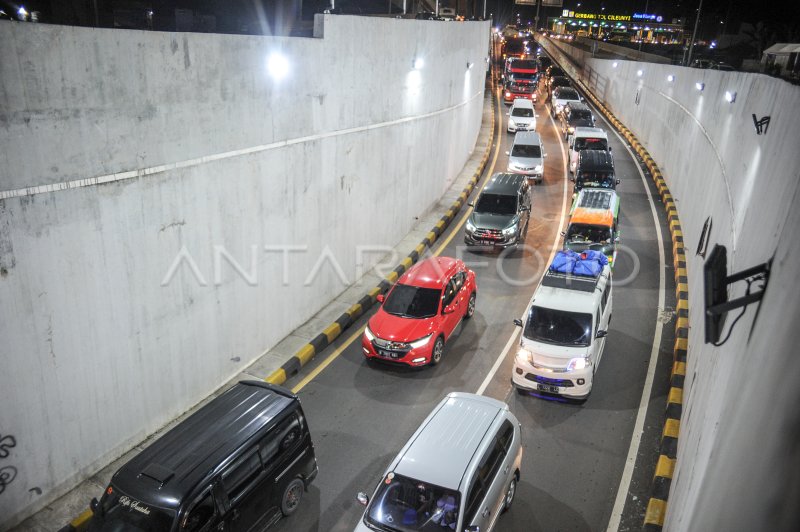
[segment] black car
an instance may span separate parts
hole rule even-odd
[[[612,155],[609,151],[601,150],[588,149],[580,152],[576,169],[575,176],[574,194],[585,188],[602,188],[615,189],[620,180],[615,177],[615,173]]]
[[[135,530],[154,532],[224,530],[260,530],[296,511],[303,493],[316,476],[318,470],[313,446],[305,417],[297,397],[285,389],[259,381],[242,381],[211,401],[161,437],[119,469],[113,476],[100,501],[93,499],[91,505],[93,515],[89,525],[89,532]]]
[[[589,106],[582,102],[570,102],[564,107],[559,116],[562,133],[565,141],[570,135],[574,133],[576,127],[594,127],[595,123],[594,116]]]

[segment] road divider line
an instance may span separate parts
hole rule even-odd
[[[549,119],[557,138],[562,152],[563,168],[564,173],[563,178],[562,206],[559,224],[557,228],[550,255],[540,278],[529,301],[526,305],[525,310],[521,318],[524,322],[528,308],[531,304],[536,291],[540,284],[548,265],[552,263],[555,254],[558,248],[558,243],[566,216],[567,194],[569,181],[568,176],[568,162],[566,149],[563,141],[558,133],[553,117],[548,113]],[[484,380],[476,392],[479,395],[483,395],[488,386],[513,345],[519,331],[516,325],[512,334]]]
[[[663,322],[657,318],[644,387],[641,396],[628,453],[609,522],[606,532],[617,532],[621,523],[622,515],[629,491],[639,449],[655,374],[663,330]],[[632,150],[613,127],[608,127],[614,133],[625,148],[635,163],[647,196],[656,232],[659,256],[659,288],[657,310],[663,310],[665,305],[665,271],[666,263],[662,232],[654,200],[648,186],[647,179]]]

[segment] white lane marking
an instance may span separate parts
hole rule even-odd
[[[10,198],[84,187],[147,176],[177,169],[185,168],[221,160],[270,150],[333,137],[372,130],[419,120],[445,113],[466,105],[485,93],[483,88],[467,100],[443,109],[427,113],[375,124],[361,126],[279,141],[205,156],[188,160],[87,178],[44,185],[32,186],[19,189],[0,191],[0,200]]]
[[[644,387],[640,401],[631,441],[625,465],[618,489],[607,532],[618,532],[637,457],[655,374],[657,360],[662,337],[663,323],[657,318],[648,368]],[[632,151],[616,130],[604,120],[610,130],[614,132],[635,163],[646,192],[650,206],[659,246],[659,285],[658,310],[663,309],[665,304],[665,254],[662,233],[655,205],[645,175]]]
[[[558,243],[561,237],[561,233],[566,215],[566,206],[567,192],[569,180],[567,175],[568,169],[567,155],[564,143],[557,129],[552,115],[548,112],[551,124],[555,132],[558,139],[562,154],[562,159],[564,163],[564,170],[562,205],[560,219],[553,243],[551,253],[539,280],[536,289],[541,284],[541,280],[548,265],[551,264],[555,254],[558,249]],[[483,394],[510,350],[519,332],[519,328],[515,327],[512,334],[484,380],[476,392],[479,396]],[[524,320],[528,308],[532,303],[536,290],[535,288],[530,299],[520,319]]]

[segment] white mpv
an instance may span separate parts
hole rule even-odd
[[[584,401],[592,390],[593,378],[602,357],[612,310],[611,268],[606,263],[595,277],[559,273],[548,270],[535,294],[524,323],[520,320],[515,320],[516,325],[524,327],[512,374],[512,381],[518,391],[546,397],[554,395]]]

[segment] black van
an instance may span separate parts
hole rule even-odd
[[[261,530],[296,511],[303,493],[316,476],[318,469],[308,427],[298,398],[287,390],[259,381],[242,381],[211,401],[156,441],[127,463],[114,474],[100,501],[92,499],[93,516],[89,525],[89,531],[110,531],[193,532],[223,530],[227,532]]]
[[[575,181],[574,192],[576,193],[583,188],[606,188],[615,189],[620,180],[615,177],[615,173],[613,159],[611,153],[605,150],[595,150],[587,149],[579,152],[579,155],[574,179]]]

